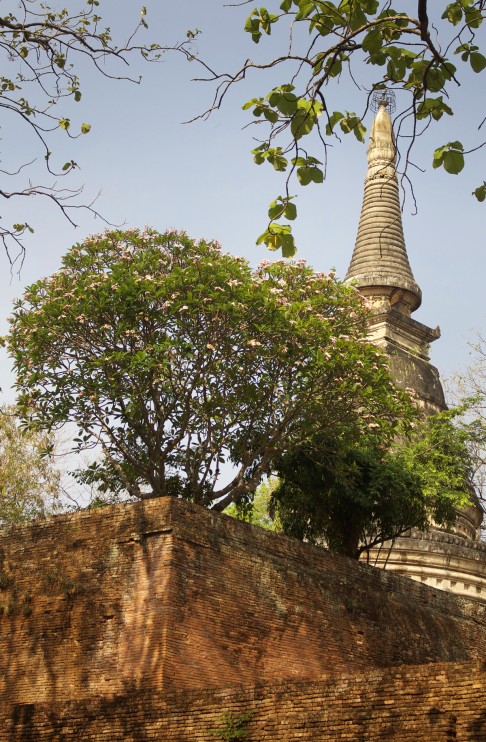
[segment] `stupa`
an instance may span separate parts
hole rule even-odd
[[[421,305],[422,293],[412,273],[405,244],[396,167],[397,151],[390,114],[394,108],[393,92],[377,91],[374,95],[373,106],[376,114],[371,130],[368,151],[368,169],[365,180],[364,195],[355,248],[345,280],[354,284],[370,304],[369,338],[387,353],[391,373],[399,387],[412,389],[420,406],[430,415],[447,408],[438,370],[429,362],[429,345],[440,337],[440,328],[430,328],[410,316]],[[480,528],[484,512],[473,492],[470,506],[459,511],[454,526],[448,530],[434,525],[425,533],[413,529],[404,535],[373,550],[370,555],[371,563],[441,589],[486,602],[486,544],[481,539]]]

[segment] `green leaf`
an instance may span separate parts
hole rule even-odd
[[[257,13],[256,8],[246,20],[244,26],[244,31],[251,33],[255,33],[259,28],[259,19],[253,17],[254,13]]]
[[[288,164],[288,160],[281,154],[280,148],[273,149],[268,150],[268,160],[272,165],[276,171],[282,172],[286,170]]]
[[[466,22],[469,28],[475,29],[479,28],[482,23],[483,19],[482,13],[479,8],[470,6],[464,9]]]
[[[486,181],[484,181],[482,185],[475,189],[476,190],[472,193],[477,199],[480,202],[484,202],[486,199]]]
[[[340,122],[340,126],[342,130],[345,134],[350,133],[352,130],[359,142],[364,142],[365,135],[366,133],[366,129],[359,118],[353,113],[348,113],[348,111],[346,115]]]
[[[327,72],[330,78],[335,77],[340,75],[342,71],[342,63],[339,58],[329,60],[329,64],[327,66]]]
[[[453,111],[443,100],[442,96],[435,98],[428,98],[420,103],[417,109],[417,119],[422,119],[431,116],[435,120],[439,120],[445,112],[447,115],[453,115]]]
[[[320,35],[324,37],[331,33],[335,28],[337,26],[342,26],[342,17],[334,13],[315,13],[312,18],[309,24],[309,32],[316,30]],[[328,55],[324,53],[316,56],[316,62],[320,63],[321,68],[322,66],[322,62]]]
[[[375,28],[370,31],[365,35],[363,39],[362,46],[363,50],[371,54],[375,54],[382,48],[384,40],[382,35],[379,29]]]
[[[344,114],[336,110],[329,118],[328,124],[326,126],[326,134],[330,136],[333,132],[335,126],[344,116]]]
[[[443,87],[446,79],[441,69],[434,67],[427,70],[424,77],[424,82],[426,89],[432,92],[439,92]]]
[[[308,159],[300,156],[299,157],[293,158],[291,159],[292,164],[298,167],[306,166]]]
[[[285,218],[289,219],[290,220],[295,220],[297,216],[297,209],[295,204],[290,202],[286,205],[284,213]]]
[[[252,40],[256,43],[258,43],[262,35],[260,31],[260,20],[258,16],[258,12],[255,8],[247,19],[244,26],[244,30],[252,35]]]
[[[276,106],[281,113],[288,116],[292,115],[296,112],[297,108],[297,96],[290,92],[285,92],[280,94],[277,101]],[[272,105],[271,99],[269,104]]]
[[[280,8],[283,12],[287,12],[286,13],[290,11],[292,4],[292,0],[283,0],[283,1],[280,6]]]
[[[266,146],[266,144],[262,144],[252,150],[251,152],[254,156],[254,162],[259,165],[263,163],[268,157],[268,152]]]
[[[379,5],[379,0],[362,0],[361,4],[365,13],[369,15],[375,14],[377,12]]]
[[[263,112],[264,114],[265,119],[269,121],[271,123],[275,123],[278,121],[279,117],[277,112],[271,109],[267,108],[265,108]]]
[[[463,13],[461,6],[457,2],[453,2],[446,7],[446,9],[442,15],[442,19],[446,19],[454,25],[456,25],[461,22]]]
[[[281,202],[273,201],[270,205],[268,211],[268,215],[271,220],[278,219],[284,214],[285,208],[284,204]]]
[[[312,182],[313,178],[312,172],[312,168],[308,167],[299,167],[297,170],[297,177],[301,185],[305,186]]]
[[[292,234],[285,234],[281,236],[281,242],[282,256],[285,258],[292,258],[296,254],[297,250],[295,243],[294,238]]]
[[[299,5],[299,10],[295,17],[296,20],[303,20],[313,13],[315,9],[315,3],[309,0],[300,0]]]
[[[315,163],[320,164],[316,159],[310,157],[304,162],[308,163],[298,168],[297,171],[297,177],[301,185],[305,186],[313,182],[318,183],[322,183],[324,179],[324,173],[320,168],[315,166]]]
[[[249,101],[248,101],[242,106],[242,110],[247,110],[255,106],[255,104],[261,103],[263,99],[262,98],[256,99],[258,98],[254,98]]]
[[[477,52],[471,52],[469,61],[474,72],[478,73],[482,71],[486,66],[486,59],[481,53]]]
[[[460,152],[456,150],[451,150],[444,152],[443,163],[444,169],[451,174],[457,174],[463,169],[464,165],[464,155]]]
[[[302,136],[307,135],[312,131],[316,120],[314,112],[311,110],[307,110],[299,108],[294,115],[291,122],[291,132],[295,139],[300,139]]]
[[[91,125],[86,123],[83,123],[81,126],[81,132],[82,134],[86,134],[90,132],[91,128]]]

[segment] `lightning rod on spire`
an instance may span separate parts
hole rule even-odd
[[[393,90],[385,89],[375,90],[372,95],[370,103],[370,107],[375,113],[382,107],[384,106],[390,116],[396,110],[395,94]]]

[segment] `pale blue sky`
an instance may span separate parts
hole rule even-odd
[[[250,118],[240,108],[249,97],[266,92],[274,83],[287,81],[284,75],[265,80],[255,76],[231,92],[223,108],[207,121],[184,125],[180,123],[204,110],[210,104],[212,87],[190,81],[199,72],[180,57],[168,56],[163,63],[150,66],[137,62],[131,72],[144,75],[141,86],[104,80],[88,71],[82,76],[83,100],[71,113],[92,124],[92,133],[71,144],[60,133],[52,146],[60,164],[73,157],[83,169],[71,183],[86,183],[86,199],[102,190],[98,207],[111,222],[137,226],[150,225],[160,230],[170,227],[184,228],[191,235],[217,239],[227,251],[248,257],[254,264],[270,256],[264,247],[255,247],[255,239],[264,227],[268,201],[283,191],[282,176],[251,162],[252,130],[241,130]],[[468,363],[467,340],[485,325],[485,204],[478,204],[470,193],[486,176],[485,148],[469,158],[463,174],[454,177],[430,167],[434,145],[462,138],[467,148],[481,141],[473,129],[486,114],[484,109],[486,73],[465,79],[458,95],[458,114],[427,134],[418,146],[415,159],[427,172],[412,172],[419,212],[413,217],[411,199],[406,204],[403,218],[406,241],[413,272],[423,292],[423,303],[414,318],[431,326],[441,325],[442,337],[431,349],[432,360],[444,376]],[[294,230],[299,246],[299,255],[321,271],[334,267],[343,278],[352,253],[360,212],[366,163],[366,147],[348,138],[329,151],[328,177],[323,185],[297,190],[300,216]],[[168,44],[184,39],[187,28],[203,30],[198,45],[201,54],[220,70],[234,70],[246,57],[255,57],[278,45],[278,37],[258,48],[241,28],[250,8],[225,8],[220,0],[188,0],[177,4],[156,0],[147,3],[149,28],[146,38]],[[0,315],[4,333],[12,298],[21,294],[26,284],[57,269],[63,253],[75,242],[104,228],[102,223],[80,215],[80,226],[75,232],[53,209],[34,202],[2,205],[2,217],[7,224],[26,218],[37,230],[27,244],[27,256],[20,278],[10,276],[6,259],[1,272]],[[139,15],[134,0],[104,0],[99,7],[113,31]],[[31,146],[17,126],[3,119],[0,146],[4,165],[12,152],[31,153]],[[331,109],[362,108],[365,96],[342,82],[333,91]],[[0,379],[4,401],[12,400],[10,364],[3,355]],[[462,137],[466,125],[471,138]]]

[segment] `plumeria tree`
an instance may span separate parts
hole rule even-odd
[[[60,271],[30,286],[14,308],[8,345],[16,369],[19,408],[29,426],[50,431],[71,421],[78,425],[77,449],[98,446],[104,454],[82,476],[110,490],[124,490],[134,496],[171,495],[188,497],[205,506],[221,509],[252,492],[276,455],[303,443],[313,433],[330,432],[347,423],[348,438],[358,439],[364,430],[385,436],[392,435],[397,417],[413,415],[405,395],[393,387],[381,351],[366,342],[366,310],[356,290],[337,281],[333,274],[316,273],[303,262],[264,263],[253,273],[245,260],[224,253],[215,242],[194,241],[183,233],[127,230],[92,237],[68,251]]]

